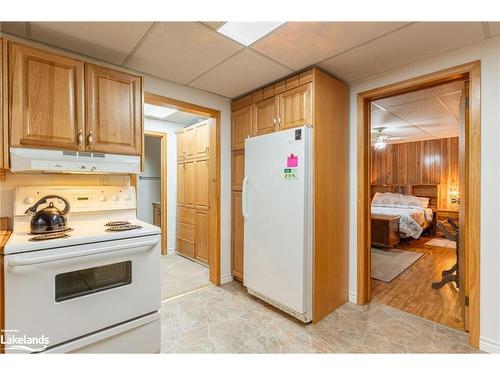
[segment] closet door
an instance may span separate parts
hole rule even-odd
[[[196,160],[195,165],[195,180],[196,188],[195,194],[196,198],[195,201],[195,205],[197,209],[208,209],[209,201],[209,160],[207,157],[206,159],[200,159]]]
[[[254,105],[254,112],[253,116],[254,126],[254,135],[261,135],[273,132],[273,131],[277,130],[278,106],[278,97],[271,97],[271,98],[263,100]]]
[[[312,124],[312,85],[310,82],[309,84],[303,85],[287,91],[279,96],[279,119],[278,119],[280,130],[297,127],[309,124]]]
[[[9,81],[10,123],[12,146],[19,147],[33,147],[77,150],[84,147],[83,138],[78,136],[84,132],[84,62],[15,43],[9,43]]]
[[[184,178],[185,204],[186,207],[195,207],[196,191],[196,161],[185,161]]]
[[[142,77],[87,63],[85,74],[86,81],[87,123],[86,143],[89,150],[111,153],[141,155],[143,131],[143,98]]]

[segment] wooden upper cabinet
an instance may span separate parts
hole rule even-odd
[[[181,160],[185,159],[186,155],[186,143],[185,130],[181,130],[176,133],[177,147],[177,160]]]
[[[281,130],[305,125],[312,124],[312,84],[310,83],[293,88],[279,95],[279,126]]]
[[[232,112],[232,150],[240,150],[244,149],[244,143],[246,138],[253,135],[252,126],[253,128],[252,118],[253,106],[246,106],[246,107],[236,110]]]
[[[194,125],[195,131],[195,157],[202,157],[209,156],[209,143],[210,139],[209,134],[210,126],[209,121],[204,121],[204,122]]]
[[[79,132],[84,133],[84,63],[80,61],[34,48],[15,43],[9,43],[9,98],[11,106],[10,126],[12,146],[16,146],[67,149],[79,149],[84,148],[83,137],[79,138]]]
[[[142,150],[143,116],[143,98],[142,77],[133,75],[96,65],[86,63],[85,68],[87,112],[86,143],[88,149],[102,152],[140,155]]]
[[[195,259],[196,259],[206,264],[209,262],[208,229],[209,225],[208,215],[208,211],[202,211],[198,210],[196,213],[196,222],[195,229],[196,233],[195,238]]]
[[[209,209],[209,159],[198,159],[195,163],[195,180],[196,186],[195,197],[195,205],[197,209]]]
[[[243,250],[244,244],[244,239],[243,235],[244,229],[244,220],[242,214],[242,192],[232,192],[232,272],[233,276],[243,281],[244,254]]]
[[[185,148],[186,154],[185,154],[187,158],[192,158],[195,156],[196,152],[196,137],[195,128],[193,127],[189,127],[184,130],[185,137]]]
[[[177,204],[181,206],[185,204],[185,163],[178,163],[177,166]]]
[[[253,131],[253,135],[261,135],[273,132],[277,128],[278,106],[278,102],[277,97],[273,97],[266,99],[259,102],[254,105],[253,121],[254,123]]]
[[[244,151],[237,151],[233,152],[232,159],[232,190],[238,191],[242,191],[242,184],[244,176]]]
[[[188,207],[194,207],[196,198],[196,165],[195,161],[187,161],[183,164],[185,165],[184,172],[184,188],[185,200],[184,204]]]

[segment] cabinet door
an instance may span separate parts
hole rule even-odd
[[[207,211],[202,211],[198,210],[196,216],[196,224],[195,255],[195,259],[196,259],[205,263],[208,264],[209,259],[208,242],[208,215]]]
[[[277,125],[278,109],[278,105],[277,97],[272,97],[259,102],[254,105],[254,112],[253,116],[254,126],[254,135],[260,135],[270,133],[276,130]]]
[[[287,91],[279,96],[279,110],[280,114],[279,119],[279,126],[281,130],[289,128],[297,127],[309,124],[312,124],[312,102],[311,97],[312,89],[312,85],[310,82],[309,84],[303,85]]]
[[[11,105],[10,123],[12,140],[12,146],[21,147],[35,147],[65,149],[72,149],[76,150],[84,147],[83,143],[79,144],[78,138],[79,131],[84,132],[84,63],[76,60],[15,43],[9,43],[10,80],[9,91],[9,98]]]
[[[85,75],[86,81],[87,124],[86,133],[87,148],[93,151],[137,155],[141,155],[143,131],[143,97],[142,78],[134,75],[87,63]]]
[[[183,206],[181,205],[185,205],[185,163],[178,163],[177,166],[177,204]]]
[[[185,141],[185,130],[181,130],[176,133],[177,149],[177,160],[181,160],[185,159],[186,148]]]
[[[185,205],[188,207],[195,207],[196,191],[196,161],[186,161],[184,165],[185,165],[184,174],[185,172],[184,179]]]
[[[232,112],[232,150],[240,150],[244,149],[244,143],[246,138],[253,135],[252,128],[253,127],[252,120],[252,106],[248,106]]]
[[[232,272],[233,276],[241,281],[243,280],[243,261],[244,257],[243,250],[244,243],[243,242],[243,238],[244,224],[241,207],[242,203],[242,192],[232,192]]]
[[[242,189],[242,183],[244,176],[244,151],[237,151],[232,153],[232,190],[241,191]]]
[[[210,122],[206,121],[199,124],[195,125],[195,153],[196,157],[204,157],[209,155],[209,123]]]
[[[195,239],[196,235],[195,230],[195,225],[188,224],[184,223],[178,221],[176,227],[177,231],[176,244],[176,251],[183,255],[193,258],[195,257]]]
[[[197,209],[208,209],[209,191],[209,159],[200,159],[195,161],[195,183],[196,187],[195,192],[196,199],[195,200],[195,205]]]
[[[196,153],[196,137],[195,128],[193,127],[189,127],[185,129],[185,145],[186,157],[189,158],[194,158]]]
[[[0,169],[7,168],[7,163],[8,157],[6,152],[8,148],[7,126],[7,122],[3,120],[5,115],[6,118],[7,109],[4,105],[7,98],[4,99],[4,89],[6,82],[4,84],[4,75],[7,68],[4,64],[4,57],[3,53],[4,43],[5,43],[1,37],[0,40]],[[2,176],[0,173],[0,179]]]

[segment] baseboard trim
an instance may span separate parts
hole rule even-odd
[[[227,273],[229,274],[221,275],[220,281],[221,285],[229,283],[233,281],[233,277],[231,273]]]
[[[171,249],[167,249],[167,254],[169,255],[176,254],[176,249],[174,248],[169,248]]]
[[[500,353],[500,343],[490,339],[484,337],[480,337],[480,340],[479,349],[486,352],[491,353]]]
[[[357,293],[353,292],[349,292],[349,302],[356,304],[357,302]]]

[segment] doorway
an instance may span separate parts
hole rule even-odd
[[[148,146],[152,143],[150,138],[161,135],[165,141],[165,151],[168,139],[168,151],[161,153],[166,178],[162,184],[162,202],[160,206],[160,214],[165,224],[161,226],[166,239],[162,251],[162,300],[166,300],[210,284],[220,285],[220,219],[220,176],[220,111],[203,107],[150,93],[145,93],[145,165],[144,174],[149,174],[147,162]],[[184,148],[184,133],[188,133],[196,144],[203,142],[203,153],[198,150],[192,155],[180,154]],[[196,204],[182,199],[185,194],[197,199]],[[140,185],[145,183],[139,174],[136,184],[140,192]],[[181,173],[180,167],[184,167],[185,173]]]
[[[432,226],[436,229],[439,204],[448,199],[460,202],[456,218],[460,220],[458,231],[460,240],[457,254],[460,254],[459,268],[461,276],[460,291],[464,313],[465,327],[469,333],[469,344],[475,347],[479,346],[479,262],[480,158],[480,62],[474,62],[421,77],[382,87],[358,94],[358,197],[357,267],[358,271],[357,297],[359,305],[372,301],[372,241],[381,242],[392,246],[400,239],[393,236],[391,243],[391,233],[399,233],[400,229],[393,228],[401,223],[398,218],[392,220],[372,214],[372,199],[376,198],[374,193],[387,193],[402,196],[416,196],[435,203]],[[379,101],[405,94],[416,93],[420,91],[459,81],[466,82],[464,91],[463,128],[460,139],[459,152],[460,176],[459,191],[451,187],[446,191],[449,196],[443,197],[438,196],[442,188],[439,183],[431,184],[401,182],[386,173],[373,184],[373,171],[379,167],[372,168],[372,163],[378,163],[372,154],[376,143],[384,140],[384,130],[376,129],[372,135],[372,108]],[[399,166],[404,158],[397,155],[395,163]]]

